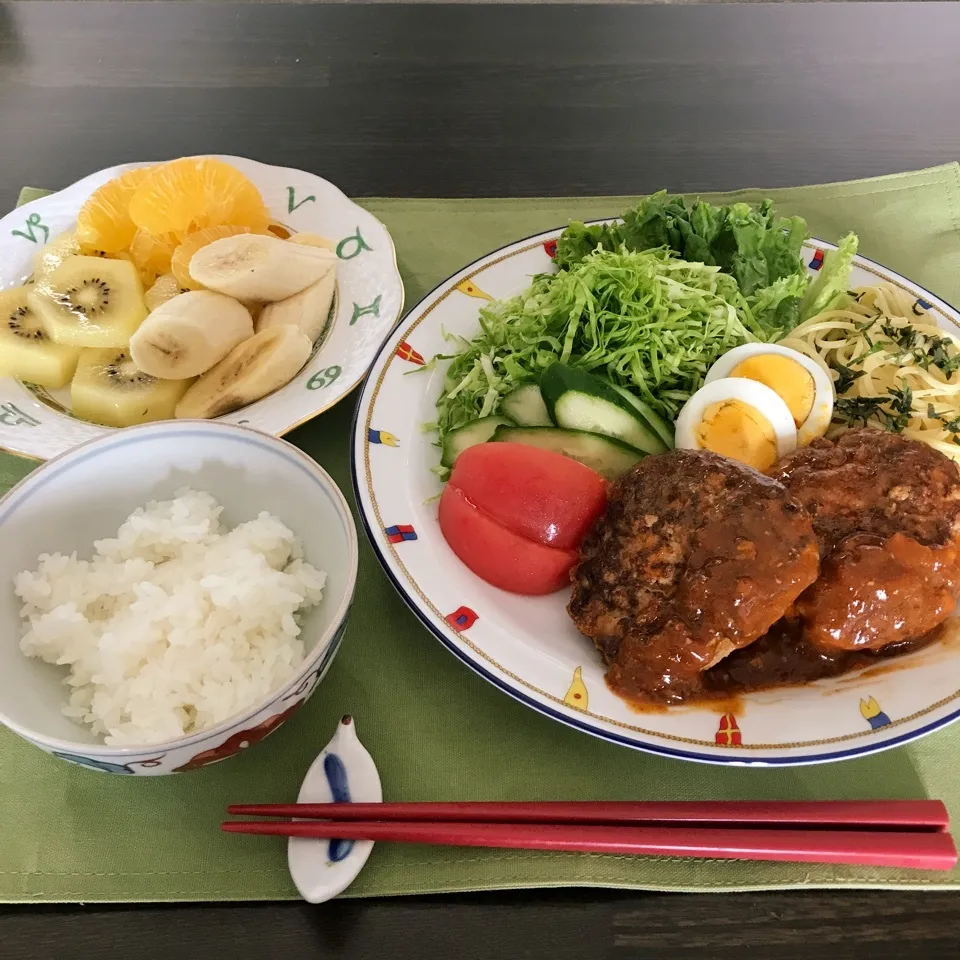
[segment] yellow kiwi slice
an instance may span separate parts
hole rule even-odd
[[[35,283],[42,283],[69,257],[81,253],[81,245],[74,231],[68,231],[58,236],[39,251],[34,258],[34,274],[33,278]]]
[[[55,342],[72,346],[105,348],[125,346],[147,314],[142,284],[135,265],[125,260],[112,260],[86,256],[70,256],[53,270],[43,282],[35,284],[29,296],[29,304],[39,315],[46,331]]]
[[[173,418],[176,404],[193,380],[169,381],[151,377],[138,369],[125,349],[89,349],[82,351],[71,386],[72,413],[75,417],[108,426],[121,427],[153,421]]]
[[[31,383],[50,388],[62,387],[69,382],[74,373],[80,352],[79,348],[56,344],[49,339],[38,316],[28,302],[29,287],[18,287],[0,292],[0,376],[9,376]]]

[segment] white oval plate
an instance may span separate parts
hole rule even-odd
[[[664,755],[707,762],[746,765],[806,764],[862,755],[907,742],[960,717],[960,659],[946,643],[862,672],[798,687],[774,689],[740,697],[734,709],[705,705],[683,706],[660,712],[636,712],[605,686],[603,665],[591,642],[579,634],[566,614],[567,592],[542,597],[521,597],[498,590],[476,577],[454,555],[439,532],[434,499],[442,487],[430,470],[439,460],[433,437],[420,426],[435,419],[435,401],[442,388],[443,368],[417,372],[423,360],[449,350],[443,331],[471,338],[479,332],[478,313],[482,300],[516,295],[528,285],[531,275],[553,270],[547,249],[562,231],[555,230],[511,244],[471,264],[438,286],[407,315],[376,359],[361,396],[353,439],[354,483],[363,521],[385,571],[421,621],[450,651],[499,688],[550,717],[610,741]],[[929,292],[865,258],[857,258],[852,285],[891,281],[917,296],[941,325],[958,332],[960,314]],[[828,244],[810,240],[802,255],[814,273]]]
[[[293,381],[277,392],[219,419],[280,437],[333,406],[361,382],[378,350],[399,319],[403,305],[404,293],[391,238],[384,225],[329,182],[313,174],[236,157],[221,156],[256,183],[274,220],[296,232],[312,232],[331,239],[338,245],[337,294],[334,319],[309,362]],[[48,459],[113,429],[74,419],[60,402],[69,392],[33,390],[10,378],[0,378],[0,449],[39,459]],[[126,170],[150,164],[134,162],[102,170],[54,194],[21,206],[0,220],[0,290],[24,283],[33,271],[33,256],[39,248],[72,226],[83,203],[98,187]]]

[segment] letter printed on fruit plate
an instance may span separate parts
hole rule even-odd
[[[0,422],[7,426],[14,426],[23,425],[32,427],[40,424],[40,421],[23,412],[12,403],[0,404]]]
[[[372,303],[362,308],[358,303],[354,303],[353,308],[353,314],[350,321],[350,325],[354,325],[361,317],[368,315],[379,317],[380,313],[380,306],[382,294],[378,294]]]
[[[359,226],[357,227],[355,233],[344,238],[337,244],[336,250],[336,254],[339,259],[346,260],[353,259],[365,251],[372,251],[373,248],[365,241],[361,234]],[[352,243],[352,252],[346,252],[348,248]]]

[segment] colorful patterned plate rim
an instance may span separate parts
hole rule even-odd
[[[256,183],[275,221],[295,232],[314,232],[335,241],[338,258],[338,286],[333,321],[303,370],[284,388],[220,419],[279,437],[335,405],[362,381],[372,360],[402,314],[404,293],[392,239],[384,225],[329,182],[314,174],[231,156],[221,156]],[[72,418],[64,405],[70,391],[34,390],[13,379],[0,377],[0,449],[42,461],[112,430]],[[0,290],[24,282],[32,272],[33,254],[46,242],[70,227],[86,198],[104,182],[131,168],[150,164],[128,163],[99,171],[58,192],[19,207],[0,220]]]
[[[960,718],[960,661],[952,633],[943,643],[885,665],[802,687],[774,689],[745,696],[730,704],[685,706],[660,712],[637,712],[613,695],[604,684],[602,663],[592,644],[576,631],[565,612],[566,592],[535,598],[513,596],[487,585],[461,564],[443,540],[436,519],[436,496],[442,487],[430,470],[439,454],[421,425],[431,421],[444,372],[425,368],[425,361],[444,350],[444,331],[471,337],[478,331],[478,309],[483,301],[517,294],[528,284],[530,275],[551,269],[550,253],[560,229],[522,239],[475,261],[440,284],[409,312],[377,356],[361,395],[354,426],[352,461],[355,492],[366,531],[387,575],[421,622],[446,648],[498,688],[545,715],[605,740],[666,756],[712,763],[757,766],[809,764],[865,755],[911,741]],[[960,329],[960,313],[930,292],[866,258],[858,257],[851,285],[890,281],[916,297],[915,311],[928,311],[945,329]],[[803,254],[809,270],[815,273],[829,244],[810,240]]]

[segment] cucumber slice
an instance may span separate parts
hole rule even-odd
[[[668,448],[665,442],[653,429],[632,404],[627,403],[611,386],[608,382],[583,371],[556,362],[543,373],[541,380],[541,391],[550,416],[558,426],[566,429],[603,434],[620,440],[645,453],[654,454],[665,452]]]
[[[489,441],[493,436],[498,427],[512,425],[512,421],[504,417],[494,416],[489,416],[471,422],[447,433],[443,441],[441,463],[443,467],[451,468],[461,453],[470,447]]]
[[[675,435],[673,426],[667,421],[662,418],[646,403],[624,388],[615,384],[611,384],[612,388],[627,402],[633,406],[637,412],[651,427],[670,449],[675,448]]]
[[[504,396],[500,405],[501,412],[516,424],[523,426],[554,426],[553,422],[550,417],[538,386],[534,382],[517,387]]]
[[[508,442],[524,444],[556,452],[582,463],[609,480],[613,480],[628,470],[645,456],[644,452],[616,439],[599,434],[553,427],[524,427],[503,425],[497,428],[492,438],[494,442]]]

